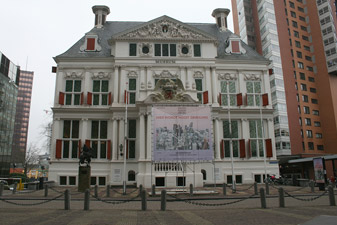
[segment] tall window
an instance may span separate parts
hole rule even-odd
[[[247,105],[250,106],[260,106],[261,104],[260,105],[261,86],[261,82],[259,81],[248,81],[246,82],[247,96]]]
[[[197,97],[200,102],[203,102],[203,79],[195,79],[196,89],[197,93]]]
[[[223,123],[223,128],[224,148],[224,155],[226,158],[230,157],[230,150],[231,152],[230,145],[230,141],[232,137],[232,145],[233,153],[233,157],[239,157],[239,125],[237,120],[231,120],[231,123],[229,123],[229,120],[224,120]],[[230,133],[230,128],[231,126],[232,136]]]
[[[128,86],[129,84],[128,90],[129,88],[129,104],[135,104],[136,100],[136,96],[137,84],[137,80],[133,78],[131,79],[129,79],[129,83]]]
[[[200,44],[194,44],[193,46],[194,52],[193,50],[194,54],[194,57],[201,57],[201,48]]]
[[[128,152],[127,154],[128,158],[133,159],[135,158],[135,152],[136,144],[135,146],[136,140],[136,120],[132,119],[128,120],[128,141]]]
[[[93,105],[108,105],[108,99],[109,81],[107,80],[94,80],[93,83]]]
[[[64,120],[63,133],[63,147],[62,158],[78,158],[79,140],[79,120]]]
[[[91,132],[91,142],[92,140],[91,146],[93,150],[93,158],[107,159],[107,125],[108,125],[107,121],[92,121]]]
[[[230,105],[231,106],[236,106],[237,104],[236,89],[236,85],[235,81],[221,81],[220,86],[221,84],[221,105],[228,106],[229,103]],[[229,95],[229,100],[228,98]]]
[[[176,44],[155,44],[155,56],[176,56]]]
[[[65,105],[80,105],[81,101],[81,80],[66,80],[65,97]]]
[[[252,157],[263,157],[264,155],[263,144],[262,127],[261,120],[250,120],[249,123],[250,142],[250,149]]]
[[[137,54],[137,45],[134,43],[130,43],[129,46],[129,56],[136,56]]]

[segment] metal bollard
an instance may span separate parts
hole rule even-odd
[[[2,183],[0,183],[0,196],[2,196],[4,187],[4,184]]]
[[[265,190],[262,188],[260,188],[260,194],[261,204],[261,208],[266,208],[266,199]]]
[[[278,189],[279,193],[279,206],[280,208],[284,208],[285,207],[285,203],[284,192],[283,188],[280,188]]]
[[[166,210],[166,190],[162,190],[161,193],[161,210],[164,211]]]
[[[152,185],[151,196],[155,196],[156,195],[155,188],[155,184]]]
[[[269,184],[266,180],[265,186],[266,190],[266,195],[269,195]]]
[[[94,195],[96,199],[98,196],[98,185],[95,185],[94,190]]]
[[[70,210],[70,192],[67,188],[64,193],[64,209],[66,210]]]
[[[146,191],[144,190],[142,190],[141,195],[141,207],[143,211],[146,211],[147,209],[147,200]]]
[[[48,195],[48,188],[49,188],[48,184],[45,184],[44,187],[44,197],[47,197]]]
[[[106,190],[106,197],[110,197],[110,185],[107,185]]]
[[[15,181],[13,188],[12,193],[15,194],[17,189],[17,183]]]
[[[139,186],[139,195],[140,195],[143,189],[143,185],[141,183]]]
[[[190,184],[190,195],[193,196],[193,190],[194,192],[193,188],[193,184]]]
[[[89,210],[90,200],[90,191],[88,188],[85,192],[84,201],[84,210]]]
[[[254,182],[254,191],[255,195],[258,195],[258,189],[257,182]]]
[[[236,193],[236,183],[234,180],[232,183],[232,193]]]
[[[335,198],[334,193],[333,187],[330,185],[328,186],[329,198],[330,206],[336,206]]]
[[[311,188],[311,192],[314,193],[314,182],[312,179],[309,184],[310,188]]]
[[[223,183],[223,195],[226,196],[226,183]]]

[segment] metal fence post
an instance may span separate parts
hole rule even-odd
[[[333,188],[330,184],[328,187],[329,197],[330,206],[336,206],[334,192]]]
[[[255,195],[258,195],[258,189],[257,182],[254,182],[254,191]]]
[[[285,203],[284,192],[283,188],[280,188],[278,189],[279,193],[279,207],[284,208],[285,207]]]
[[[107,185],[106,188],[106,197],[110,197],[110,185]]]
[[[193,196],[193,190],[194,192],[193,188],[193,184],[190,184],[190,195]]]
[[[164,211],[166,210],[166,190],[162,190],[161,193],[161,210]]]
[[[2,196],[4,187],[4,184],[2,183],[0,183],[0,196]]]
[[[155,184],[153,184],[152,187],[151,196],[155,196],[156,194],[155,188]]]
[[[265,185],[266,191],[266,195],[269,195],[269,184],[267,180],[266,181]]]
[[[139,186],[139,195],[140,195],[143,189],[143,185],[141,183]]]
[[[90,191],[88,188],[85,192],[84,201],[84,210],[89,210],[90,198]]]
[[[146,191],[144,190],[142,190],[141,195],[141,207],[143,211],[146,211],[147,209],[147,200]]]
[[[94,195],[96,199],[98,196],[98,185],[95,185],[94,190]]]
[[[45,184],[44,187],[44,197],[47,197],[48,195],[48,187],[49,189],[48,184]]]
[[[260,188],[260,194],[261,204],[261,208],[266,208],[266,197],[264,188]]]
[[[312,194],[314,191],[314,182],[312,179],[309,184],[309,185],[311,189]]]
[[[234,180],[232,183],[232,193],[236,193],[236,184]]]
[[[17,183],[15,181],[13,188],[12,193],[15,194],[17,189]]]
[[[223,183],[223,195],[226,196],[226,183]]]
[[[70,193],[68,189],[66,189],[64,193],[64,209],[66,210],[70,210]]]

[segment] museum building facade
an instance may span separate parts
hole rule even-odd
[[[159,187],[177,187],[192,184],[196,187],[217,183],[245,183],[262,182],[265,174],[280,174],[276,157],[272,105],[271,101],[269,77],[272,72],[269,68],[270,62],[250,48],[227,28],[228,9],[215,9],[212,14],[216,23],[184,23],[167,16],[162,16],[147,22],[129,22],[105,21],[110,11],[107,6],[93,6],[96,26],[64,53],[55,57],[56,84],[53,111],[53,127],[51,157],[49,171],[49,180],[53,180],[59,185],[78,185],[78,177],[79,155],[84,145],[90,147],[94,153],[91,163],[91,185],[121,185],[123,182],[150,187],[154,184]],[[160,127],[157,119],[164,118],[157,115],[161,108],[162,112],[175,111],[179,117],[187,119],[183,122],[167,120],[167,125]],[[174,154],[187,153],[184,148],[193,153],[200,151],[195,157],[180,159],[169,157]],[[210,129],[196,129],[199,119],[210,124]],[[210,114],[187,117],[185,112],[196,113],[199,108]],[[160,158],[156,153],[166,150],[176,152]],[[205,151],[203,157],[199,157],[201,151]],[[206,149],[212,153],[206,156]],[[190,117],[195,120],[187,121]]]

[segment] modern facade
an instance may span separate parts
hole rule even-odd
[[[262,55],[273,61],[272,65],[277,65],[277,69],[273,68],[271,75],[272,97],[274,112],[275,131],[277,155],[280,160],[293,158],[312,157],[337,153],[337,94],[336,57],[336,10],[335,1],[329,0],[308,1],[304,0],[287,0],[283,1],[269,0],[232,0],[235,33],[239,34],[247,44],[253,47]],[[281,108],[288,114],[288,121],[291,151],[283,151],[284,145],[282,138],[283,134],[278,132],[277,115]],[[282,101],[284,107],[279,107],[279,96],[283,96]],[[305,168],[302,176],[309,177],[309,171]],[[283,94],[278,94],[281,89]]]
[[[269,61],[250,48],[227,28],[228,9],[215,9],[212,14],[216,23],[183,23],[165,15],[147,22],[128,22],[106,21],[110,9],[106,6],[94,6],[95,26],[70,48],[64,53],[55,57],[56,67],[56,83],[53,114],[52,142],[49,171],[49,180],[53,180],[59,185],[77,185],[79,155],[84,144],[92,149],[94,154],[91,164],[91,185],[121,185],[124,180],[129,184],[141,184],[145,187],[157,186],[176,187],[192,184],[197,188],[205,184],[224,183],[246,183],[261,182],[266,174],[278,174],[279,169],[276,157],[273,116],[269,69]],[[199,109],[204,111],[198,115]]]
[[[12,162],[19,166],[25,162],[25,156],[27,145],[28,131],[30,110],[33,82],[34,72],[21,70],[19,83],[16,110],[14,132],[13,140],[12,157]]]
[[[4,54],[0,52],[0,111],[0,177],[5,177],[9,175],[10,168],[13,138],[14,131],[15,117],[17,99],[18,91],[18,87],[20,76],[20,71],[19,67],[12,63]]]

